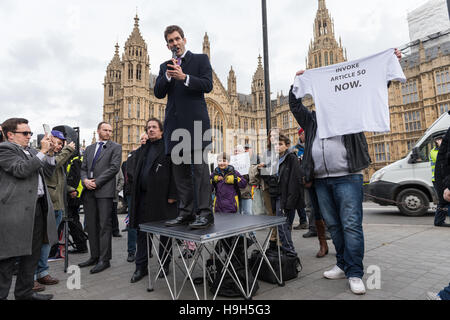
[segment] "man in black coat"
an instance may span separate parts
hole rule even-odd
[[[160,99],[167,98],[164,127],[165,131],[164,138],[166,154],[170,154],[173,162],[173,173],[175,177],[179,199],[179,218],[166,222],[166,226],[172,226],[189,224],[190,228],[205,228],[213,223],[211,190],[209,180],[209,170],[204,156],[211,143],[211,136],[207,134],[210,128],[210,122],[204,97],[204,93],[208,93],[213,89],[212,70],[207,54],[194,54],[185,49],[186,40],[182,29],[177,26],[168,26],[164,34],[167,46],[173,53],[173,59],[160,65],[159,75],[156,81],[154,89],[155,96]]]
[[[147,123],[147,131],[148,139],[146,143],[136,150],[134,157],[134,163],[131,174],[133,178],[130,186],[131,204],[129,212],[130,224],[130,228],[134,228],[138,229],[137,237],[136,270],[131,279],[131,283],[137,282],[148,274],[148,251],[146,233],[139,230],[139,225],[153,221],[172,219],[177,216],[176,197],[176,190],[170,157],[165,153],[164,142],[162,138],[163,130],[163,125],[158,119],[152,118]],[[164,267],[164,272],[168,275],[171,256],[167,256],[166,252],[171,245],[168,237],[161,236],[160,240],[159,255],[161,262],[165,260]],[[164,274],[160,272],[160,278]]]
[[[438,208],[446,208],[444,209],[437,210],[434,225],[440,227],[450,227],[450,224],[445,223],[446,215],[450,215],[449,211],[450,205],[450,189],[449,191],[450,185],[450,128],[445,135],[443,139],[437,155],[435,170],[435,186],[439,201]]]

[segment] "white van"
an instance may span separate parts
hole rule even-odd
[[[367,199],[382,205],[396,205],[403,214],[410,216],[418,216],[426,214],[429,208],[430,202],[438,202],[436,193],[432,183],[432,178],[431,165],[429,159],[430,152],[434,147],[434,137],[445,134],[450,126],[450,114],[446,112],[439,117],[428,129],[412,150],[406,157],[391,164],[381,169],[374,173],[365,191],[370,195]]]

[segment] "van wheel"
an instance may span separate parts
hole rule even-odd
[[[429,206],[429,201],[426,195],[421,191],[417,189],[410,188],[402,191],[398,194],[396,201],[397,201],[399,210],[405,215],[410,216],[421,216],[426,214],[428,210]]]

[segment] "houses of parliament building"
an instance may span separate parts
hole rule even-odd
[[[377,170],[386,165],[404,157],[416,141],[442,112],[448,111],[450,100],[450,78],[449,74],[450,58],[450,45],[426,48],[421,44],[418,52],[402,59],[402,67],[408,80],[405,84],[393,83],[389,89],[389,101],[391,120],[391,132],[381,134],[366,133],[372,164],[365,172],[365,182]],[[113,127],[113,141],[121,144],[123,152],[122,159],[126,159],[129,152],[138,147],[140,135],[145,132],[146,120],[152,117],[164,120],[166,99],[157,99],[152,91],[157,76],[151,73],[147,45],[140,32],[138,15],[136,16],[133,31],[125,43],[124,52],[120,56],[118,43],[116,44],[115,53],[107,68],[104,80],[104,95],[103,120],[109,122]],[[256,68],[252,81],[250,94],[237,93],[236,76],[232,66],[229,70],[226,88],[213,70],[213,90],[205,95],[211,126],[217,134],[213,136],[213,152],[218,153],[223,151],[231,153],[236,145],[250,144],[259,154],[266,146],[265,92],[264,85],[264,71],[260,55],[255,62]],[[347,53],[340,38],[336,40],[334,23],[329,13],[324,0],[318,0],[318,9],[315,20],[313,38],[310,43],[306,66],[310,69],[347,61]],[[280,128],[282,133],[288,136],[295,146],[298,139],[297,133],[299,126],[289,109],[288,96],[281,94],[271,101],[271,126]],[[210,40],[205,32],[202,51],[210,57]],[[314,108],[312,98],[303,98],[305,105]]]

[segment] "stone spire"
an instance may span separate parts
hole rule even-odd
[[[235,73],[231,65],[231,68],[229,72],[228,81],[228,94],[231,96],[235,96],[237,95],[236,78]]]
[[[325,10],[326,8],[325,0],[319,0],[319,10]]]
[[[262,58],[260,54],[258,57],[258,65],[253,77],[252,86],[253,104],[254,108],[258,109],[262,109],[265,107],[264,104],[265,98],[264,73],[264,69],[262,63]]]
[[[308,69],[321,67],[345,61],[344,50],[340,39],[338,44],[336,40],[334,28],[334,22],[329,13],[324,0],[318,0],[318,9],[314,24],[314,36],[309,48],[307,67]]]
[[[209,38],[206,32],[205,33],[203,44],[203,53],[207,55],[209,59],[211,59],[210,52],[210,45]]]

